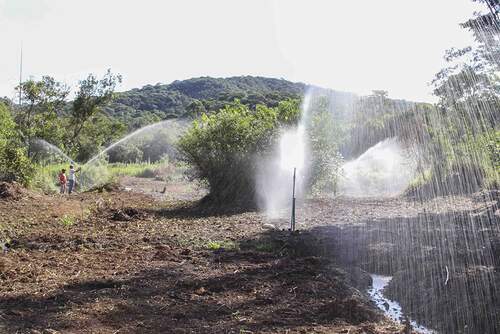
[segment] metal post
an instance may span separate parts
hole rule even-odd
[[[291,230],[292,232],[295,231],[295,203],[296,199],[295,194],[296,173],[296,168],[294,168],[293,179],[293,187],[292,200],[292,204],[291,223]]]
[[[19,84],[19,107],[21,107],[22,101],[22,76],[23,58],[23,47],[21,42],[21,46],[20,63],[20,67]]]

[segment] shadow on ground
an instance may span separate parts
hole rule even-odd
[[[499,301],[497,285],[500,250],[498,217],[490,211],[474,216],[467,213],[439,214],[425,214],[410,218],[393,218],[374,221],[366,220],[355,224],[319,225],[294,234],[277,230],[264,231],[254,226],[256,233],[236,238],[236,246],[219,245],[212,249],[177,244],[166,231],[180,218],[217,217],[231,217],[231,212],[207,212],[197,207],[186,206],[172,209],[145,209],[127,221],[114,221],[116,211],[99,211],[101,232],[92,239],[107,252],[101,253],[93,248],[56,248],[67,238],[83,235],[87,228],[96,228],[96,223],[75,228],[72,235],[62,235],[65,239],[50,238],[44,241],[45,248],[19,249],[15,251],[40,254],[48,250],[99,255],[127,246],[131,253],[123,252],[121,256],[138,258],[142,269],[103,278],[94,273],[93,279],[72,279],[53,292],[44,294],[42,281],[39,290],[10,297],[0,297],[0,333],[35,333],[50,329],[65,333],[245,333],[308,332],[329,333],[398,333],[400,328],[384,321],[362,292],[371,284],[367,272],[394,275],[393,281],[387,292],[408,310],[413,318],[445,332],[494,333],[498,328]],[[236,230],[243,223],[238,219],[190,220],[179,223],[178,229],[185,231],[205,223],[204,230],[193,230],[192,234],[206,233],[207,229],[228,230],[229,235],[241,235]],[[158,225],[151,236],[154,220]],[[116,236],[124,231],[121,240]],[[123,240],[128,240],[129,245],[123,245]],[[250,214],[247,222],[255,218]],[[88,242],[81,238],[84,247]]]
[[[332,266],[330,261],[314,256],[293,257],[248,250],[220,250],[196,254],[205,258],[205,266],[213,266],[213,271],[201,274],[192,254],[179,258],[174,262],[159,262],[158,268],[144,270],[129,278],[112,280],[97,280],[77,282],[63,286],[57,293],[44,297],[29,295],[8,299],[0,298],[0,309],[2,313],[3,330],[7,332],[26,332],[48,328],[63,332],[92,332],[161,333],[239,333],[246,330],[254,332],[272,332],[326,326],[357,325],[381,320],[381,316],[371,308],[357,290],[351,287],[346,273]],[[366,332],[370,332],[371,325],[362,325]]]

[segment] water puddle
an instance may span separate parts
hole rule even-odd
[[[383,295],[383,291],[393,277],[370,274],[372,278],[373,282],[372,288],[368,289],[368,293],[379,309],[383,310],[385,315],[394,321],[399,323],[403,323],[404,317],[401,307],[398,302],[393,301],[387,298]],[[425,327],[417,324],[415,321],[410,319],[413,331],[417,333],[426,334],[436,334],[436,332]]]

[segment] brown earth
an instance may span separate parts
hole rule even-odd
[[[167,189],[143,179],[126,178],[120,189],[67,196],[49,196],[26,192],[16,199],[0,200],[0,243],[3,239],[5,252],[0,256],[0,333],[404,333],[403,328],[385,318],[368,299],[366,293],[371,278],[358,267],[375,272],[394,274],[402,268],[385,264],[378,269],[367,258],[367,244],[373,254],[392,259],[397,242],[373,237],[388,229],[386,223],[419,216],[422,212],[438,214],[455,210],[483,210],[485,203],[468,198],[442,199],[438,202],[417,203],[399,199],[324,199],[299,203],[298,226],[303,232],[289,234],[286,219],[270,220],[255,212],[212,214],[196,208],[187,198],[203,195],[202,190],[173,185]],[[365,233],[370,224],[377,226]]]
[[[132,191],[116,190],[61,196],[54,196],[26,193],[16,200],[0,200],[0,229],[5,251],[0,257],[0,333],[395,333],[399,333],[401,328],[383,317],[355,286],[350,274],[340,269],[330,260],[316,256],[295,256],[284,251],[273,251],[260,242],[261,234],[266,232],[262,216],[254,212],[217,216],[202,214],[180,202],[161,202],[146,194]]]

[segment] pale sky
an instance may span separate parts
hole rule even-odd
[[[43,75],[50,75],[74,87],[79,79],[91,72],[102,76],[108,67],[123,76],[122,90],[202,76],[224,77],[242,75],[256,75],[288,79],[340,90],[366,94],[375,89],[388,90],[390,97],[421,101],[432,101],[431,89],[428,85],[435,73],[445,66],[443,58],[445,49],[470,45],[473,38],[457,25],[467,20],[478,7],[469,0],[296,0],[79,0],[0,0],[0,96],[14,97],[14,89],[19,79],[20,47],[23,43],[23,77],[39,78]]]

